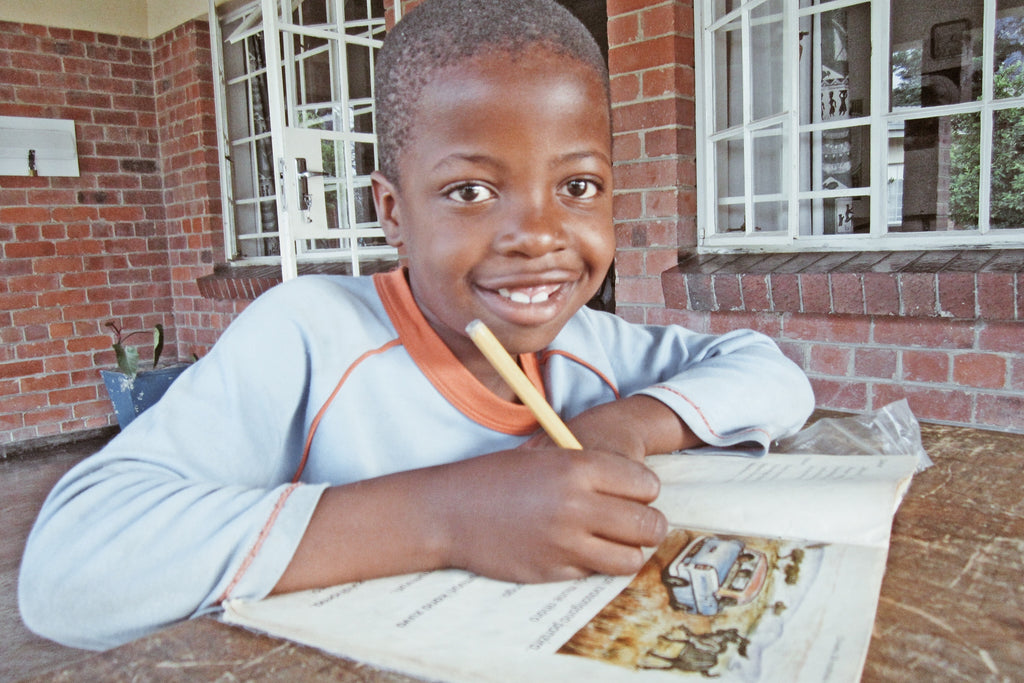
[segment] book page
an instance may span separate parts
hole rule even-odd
[[[502,583],[453,569],[402,576],[280,596],[257,602],[233,601],[226,605],[225,621],[264,631],[383,668],[444,681],[547,681],[556,680],[625,681],[641,677],[651,683],[712,676],[723,681],[856,681],[867,652],[885,558],[884,548],[797,542],[675,529],[636,577],[596,576],[577,581],[532,585]],[[666,568],[698,540],[742,543],[746,552],[757,553],[764,567],[756,589],[748,598],[727,600],[723,586],[708,594],[717,604],[701,613],[683,598],[676,602],[664,576]]]
[[[593,576],[579,581],[526,585],[496,581],[457,570],[425,572],[273,597],[259,602],[231,601],[225,605],[225,620],[311,645],[332,653],[414,675],[450,681],[618,680],[672,681],[713,676],[725,681],[856,681],[865,659],[884,567],[893,510],[909,477],[904,468],[875,457],[800,455],[751,459],[716,456],[663,456],[650,461],[664,483],[658,503],[675,526],[663,545],[649,552],[647,565],[634,577]],[[859,540],[847,544],[829,530],[837,526]],[[802,532],[794,536],[774,531],[780,528]],[[841,520],[849,514],[862,521]]]
[[[580,671],[597,670],[588,680],[600,680],[607,667],[578,658],[558,657],[551,655],[630,583],[631,577],[595,576],[577,581],[524,585],[496,581],[459,570],[444,570],[374,580],[274,597],[258,602],[233,601],[226,606],[225,621],[249,626],[388,669],[445,680],[527,680],[539,670],[577,675]]]
[[[778,537],[887,547],[892,518],[913,476],[918,460],[913,456],[846,456],[787,454],[772,454],[760,459],[737,456],[683,454],[649,457],[646,462],[662,479],[662,491],[654,505],[666,515],[672,525]]]

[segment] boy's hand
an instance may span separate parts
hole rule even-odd
[[[593,573],[628,574],[638,571],[643,563],[642,546],[657,546],[667,533],[667,522],[661,512],[647,505],[659,494],[660,482],[647,467],[606,452],[551,449],[521,449],[482,456],[443,467],[444,485],[436,488],[428,505],[441,510],[446,523],[446,564],[494,578],[518,582],[533,582],[576,579]]]
[[[696,445],[700,442],[673,412],[657,400],[640,396],[596,406],[567,423],[585,449],[578,451],[557,449],[543,433],[516,449],[494,453],[451,464],[407,471],[325,490],[300,545],[274,591],[284,592],[390,575],[457,566],[488,576],[517,583],[575,579],[594,573],[632,574],[643,564],[642,547],[658,546],[668,531],[664,515],[649,505],[657,496],[661,484],[654,473],[642,464],[644,456]]]
[[[567,426],[585,448],[593,448],[618,454],[641,463],[647,455],[667,453],[684,448],[696,447],[702,443],[676,414],[664,404],[654,398],[638,395],[596,406],[567,421]],[[542,432],[534,436],[524,444],[524,448],[549,447],[553,445],[549,437]]]

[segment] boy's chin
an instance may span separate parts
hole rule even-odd
[[[527,353],[536,353],[548,348],[564,326],[565,321],[558,320],[544,325],[528,326],[514,324],[503,322],[495,322],[487,325],[510,354],[515,355]]]

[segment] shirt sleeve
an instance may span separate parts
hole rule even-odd
[[[809,381],[801,369],[783,354],[770,337],[751,330],[737,330],[718,335],[696,333],[680,326],[635,325],[606,314],[587,312],[587,326],[595,328],[588,332],[608,341],[607,356],[622,395],[646,395],[665,403],[708,445],[706,450],[726,450],[758,456],[766,454],[773,440],[792,434],[800,429],[814,408],[814,397]]]
[[[155,406],[137,418],[101,451],[72,469],[49,494],[27,542],[19,579],[19,603],[24,621],[35,632],[70,646],[105,650],[177,621],[215,609],[227,597],[263,598],[274,587],[290,561],[326,485],[292,484],[304,440],[311,369],[301,327],[281,307],[303,307],[303,300],[276,295],[250,305],[209,354],[184,372]]]

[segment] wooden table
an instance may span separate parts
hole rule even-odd
[[[886,576],[883,584],[863,681],[1024,681],[1024,436],[956,427],[923,424],[922,441],[936,466],[917,475],[895,519]],[[403,683],[418,680],[327,655],[310,648],[202,618],[177,625],[140,640],[27,680],[36,681],[270,681]]]

